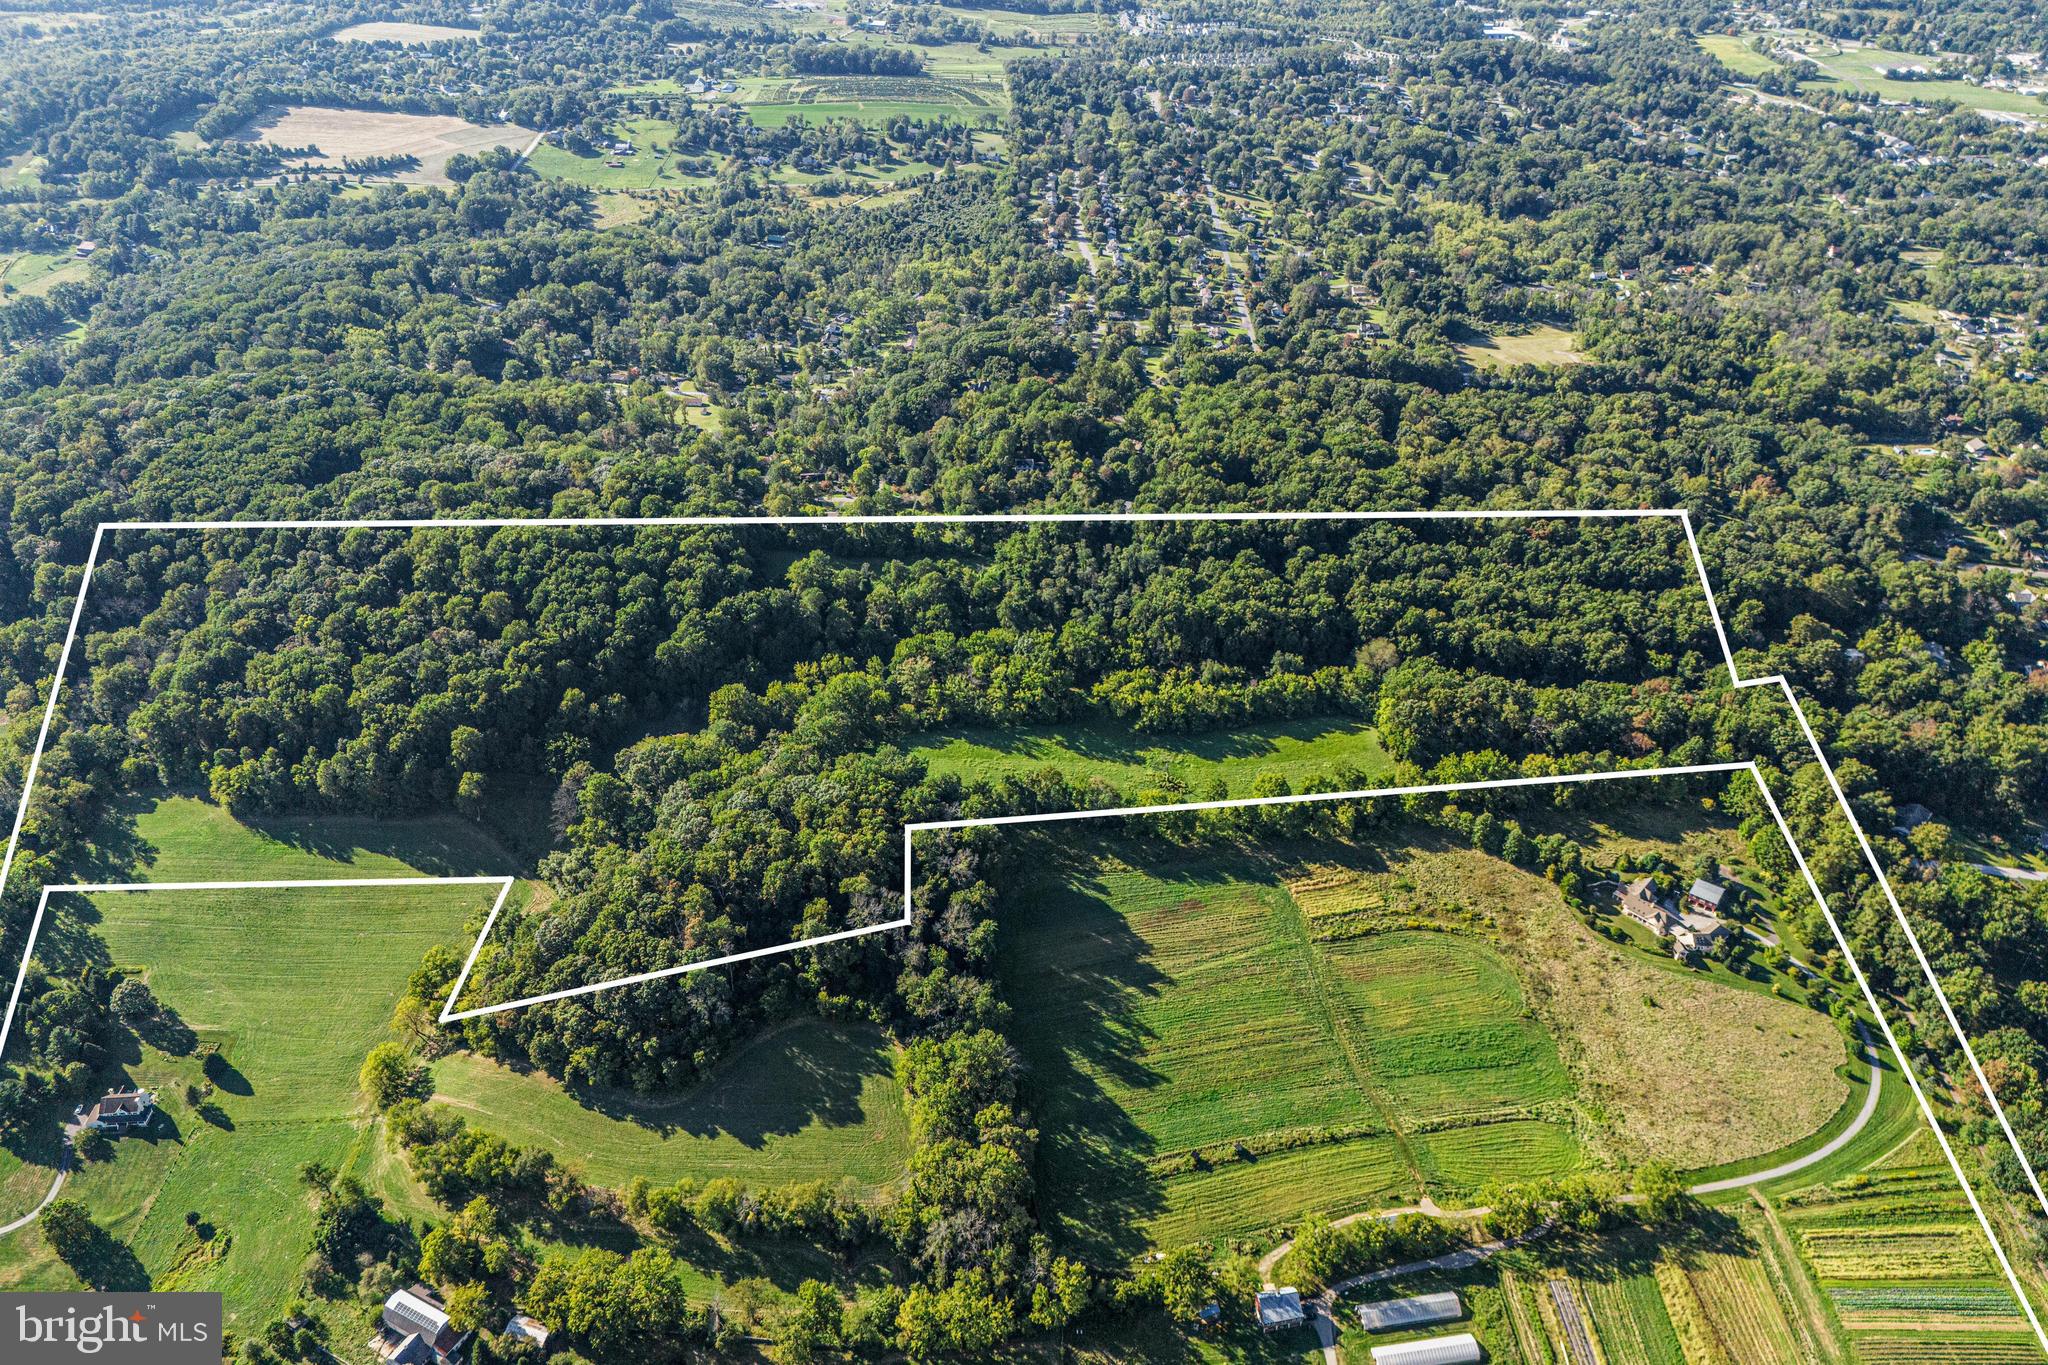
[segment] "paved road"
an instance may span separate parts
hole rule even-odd
[[[1971,863],[1973,868],[1986,874],[2016,881],[2048,881],[2048,872],[1986,863]]]
[[[34,1222],[40,1214],[56,1197],[67,1180],[71,1157],[70,1128],[67,1124],[67,1134],[60,1160],[60,1166],[47,1193],[35,1209],[11,1222],[0,1226],[0,1237],[8,1236]]]

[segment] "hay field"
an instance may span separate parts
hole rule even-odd
[[[406,183],[448,185],[445,164],[458,153],[478,153],[497,147],[523,148],[531,139],[534,131],[511,124],[483,127],[453,116],[302,106],[293,106],[263,115],[237,136],[241,141],[267,143],[286,148],[315,148],[317,154],[295,162],[299,166],[339,170],[346,160],[375,157],[411,157],[414,165],[379,177]]]
[[[1584,1101],[1603,1115],[1625,1156],[1655,1155],[1683,1168],[1705,1167],[1779,1149],[1823,1127],[1847,1095],[1847,1084],[1834,1073],[1845,1061],[1843,1042],[1829,1019],[1789,1001],[1743,990],[1647,959],[1596,935],[1577,918],[1551,883],[1502,861],[1460,846],[1424,847],[1392,851],[1384,873],[1357,872],[1360,899],[1401,907],[1460,904],[1491,916],[1502,953],[1514,963],[1537,1016],[1556,1040]]]
[[[1529,1114],[1571,1089],[1555,1048],[1536,1025],[1508,964],[1477,938],[1415,933],[1331,946],[1312,941],[1311,924],[1270,861],[1237,849],[1173,850],[1121,846],[1099,857],[1075,856],[1005,899],[1000,952],[1009,998],[1032,1003],[1018,1012],[1014,1038],[1026,1059],[1052,1221],[1066,1239],[1107,1260],[1153,1245],[1253,1231],[1312,1212],[1336,1214],[1408,1201],[1429,1188],[1454,1198],[1500,1176],[1525,1178],[1575,1169],[1582,1159],[1569,1128]]]
[[[638,1175],[658,1182],[729,1175],[758,1186],[810,1179],[850,1179],[871,1190],[895,1184],[910,1158],[908,1121],[888,1039],[874,1026],[799,1020],[749,1040],[689,1090],[654,1097],[615,1092],[572,1094],[543,1073],[516,1070],[470,1053],[451,1054],[435,1063],[436,1102],[456,1107],[480,1126],[519,1145],[545,1148],[589,1180],[620,1187]]]
[[[1586,357],[1576,350],[1572,332],[1550,325],[1534,325],[1518,331],[1489,334],[1467,332],[1456,348],[1468,362],[1478,367],[1500,369],[1523,365],[1568,365],[1584,363]]]
[[[446,41],[475,41],[481,38],[481,31],[476,29],[404,22],[367,22],[346,27],[329,34],[331,40],[341,42],[390,42],[408,46],[417,46]]]

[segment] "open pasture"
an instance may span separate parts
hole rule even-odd
[[[505,874],[516,865],[513,857],[473,825],[452,815],[389,820],[353,816],[279,817],[244,824],[219,806],[190,796],[176,795],[134,803],[120,812],[108,839],[128,859],[115,879],[143,881],[273,880]]]
[[[1372,727],[1348,718],[1324,717],[1250,725],[1231,732],[1181,736],[1143,736],[1109,722],[1011,729],[963,729],[920,736],[909,747],[933,773],[951,773],[967,783],[999,781],[1052,766],[1073,782],[1101,781],[1132,796],[1169,778],[1194,792],[1219,779],[1230,796],[1246,796],[1260,773],[1278,773],[1297,791],[1341,768],[1356,770],[1369,782],[1391,770],[1392,764]]]
[[[420,23],[376,21],[355,24],[337,30],[328,35],[332,40],[340,42],[387,42],[405,46],[420,46],[441,42],[479,40],[482,35],[479,29]]]
[[[758,1188],[800,1180],[850,1178],[872,1188],[894,1184],[903,1173],[910,1154],[908,1124],[888,1042],[876,1028],[803,1020],[760,1036],[731,1054],[697,1085],[673,1095],[571,1094],[544,1073],[518,1071],[469,1053],[455,1053],[435,1063],[435,1101],[454,1107],[479,1126],[521,1146],[544,1147],[591,1182],[621,1187],[637,1174],[658,1182],[731,1176]]]
[[[312,154],[296,160],[293,164],[314,168],[339,170],[349,160],[388,157],[410,158],[412,165],[380,177],[415,184],[447,184],[446,163],[458,153],[476,154],[496,147],[522,148],[532,139],[533,131],[511,124],[484,127],[453,116],[291,105],[262,115],[237,135],[239,140],[293,149],[313,148]]]
[[[153,1034],[106,1083],[127,1079],[159,1094],[160,1110],[151,1130],[118,1140],[111,1159],[83,1167],[66,1186],[126,1248],[113,1276],[123,1286],[218,1290],[224,1294],[230,1323],[266,1321],[298,1291],[313,1207],[296,1181],[300,1166],[315,1160],[357,1174],[408,1212],[407,1191],[375,1172],[376,1130],[357,1093],[357,1071],[367,1050],[386,1037],[392,1009],[427,948],[458,945],[484,908],[484,888],[410,887],[129,893],[60,898],[61,920],[48,940],[54,953],[84,952],[101,943],[113,966],[138,972],[178,1024]],[[0,1242],[0,1282],[27,1288],[60,1288],[73,1281],[36,1235]],[[201,1237],[187,1215],[211,1233]]]
[[[88,265],[68,252],[0,251],[0,301],[19,296],[43,296],[59,284],[84,279]]]
[[[1576,349],[1571,331],[1548,325],[1532,325],[1516,331],[1485,334],[1468,332],[1457,348],[1468,363],[1481,368],[1503,369],[1521,365],[1565,365],[1582,363],[1586,358]]]

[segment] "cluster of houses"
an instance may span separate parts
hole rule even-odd
[[[1708,879],[1696,879],[1675,903],[1668,901],[1651,877],[1642,877],[1623,886],[1617,901],[1622,912],[1663,939],[1670,940],[1674,956],[1685,960],[1709,949],[1727,937],[1731,929],[1722,912],[1732,904],[1730,889]]]
[[[416,1284],[393,1292],[384,1303],[377,1335],[367,1344],[377,1360],[394,1365],[453,1365],[461,1360],[471,1340],[471,1334],[454,1329],[443,1303],[425,1286]],[[516,1314],[507,1323],[503,1336],[544,1349],[551,1330],[526,1314]]]

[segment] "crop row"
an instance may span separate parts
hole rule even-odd
[[[2031,1337],[2020,1335],[1946,1335],[1936,1339],[1928,1333],[1899,1333],[1859,1335],[1855,1343],[1857,1355],[1867,1365],[2017,1365],[2021,1362],[2036,1365],[2043,1359],[2039,1346]]]
[[[1853,1227],[1906,1224],[1945,1224],[1970,1216],[1967,1207],[1959,1200],[1916,1195],[1888,1197],[1847,1204],[1812,1206],[1789,1211],[1788,1221],[1802,1228]]]
[[[1839,1309],[1854,1312],[1924,1312],[1963,1317],[2015,1316],[2017,1311],[2012,1295],[2002,1286],[1933,1284],[1925,1286],[1855,1286],[1834,1288],[1828,1291]]]
[[[1798,1231],[1809,1261],[1820,1278],[1838,1280],[1881,1280],[1960,1277],[1991,1273],[1993,1266],[1975,1228],[1967,1225],[1853,1228],[1802,1228]]]

